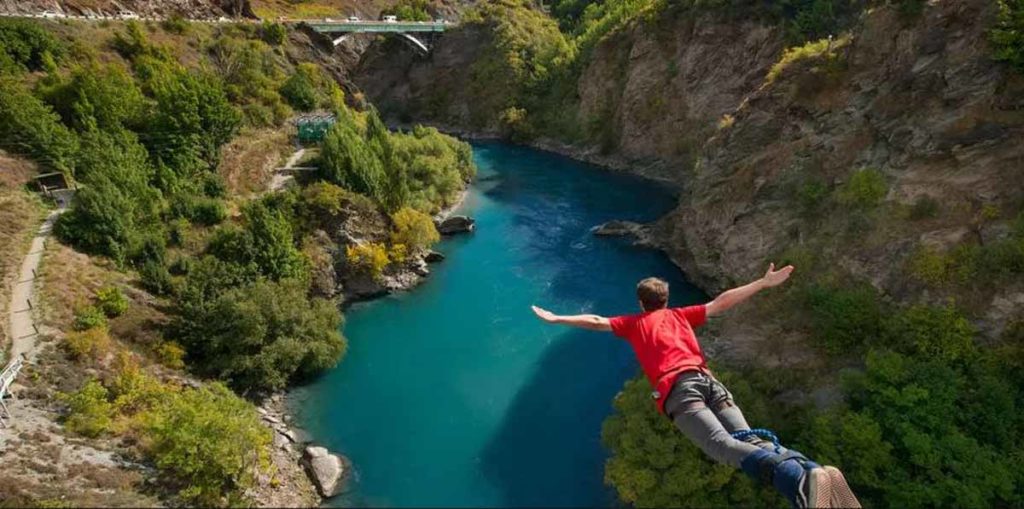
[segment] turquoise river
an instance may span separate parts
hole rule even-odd
[[[650,182],[607,171],[552,154],[498,143],[474,144],[479,174],[459,212],[476,217],[477,232],[445,240],[438,247],[448,258],[435,266],[426,282],[412,291],[349,307],[344,330],[350,350],[337,368],[293,393],[291,400],[298,420],[318,442],[349,457],[355,466],[349,492],[328,502],[337,506],[614,506],[614,493],[602,483],[606,453],[600,442],[601,425],[624,381],[639,371],[629,347],[609,334],[575,330],[543,324],[528,309],[533,302],[559,313],[625,314],[635,312],[634,284],[645,275],[660,275],[672,283],[672,305],[688,304],[701,297],[662,253],[630,246],[622,239],[592,236],[589,228],[613,218],[647,222],[667,212],[675,204],[671,191]]]

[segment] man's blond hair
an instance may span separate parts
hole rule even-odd
[[[649,277],[640,281],[637,286],[637,296],[642,306],[645,311],[653,311],[667,307],[669,292],[669,286],[667,282],[657,277]]]

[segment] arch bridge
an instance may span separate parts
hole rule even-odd
[[[323,33],[331,37],[335,46],[342,42],[353,33],[392,33],[397,34],[421,52],[429,53],[435,35],[442,32],[453,25],[444,21],[419,22],[415,21],[358,21],[308,20],[303,22],[317,32]]]

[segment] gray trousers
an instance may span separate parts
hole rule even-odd
[[[712,376],[696,371],[689,371],[681,374],[674,384],[665,404],[665,411],[679,429],[706,454],[716,461],[739,468],[742,459],[759,448],[775,452],[774,443],[754,436],[741,440],[734,439],[729,433],[750,429],[739,407],[735,405],[731,394],[724,385]],[[779,453],[783,453],[787,450],[780,447]]]

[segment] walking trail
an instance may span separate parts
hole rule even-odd
[[[276,191],[281,189],[289,182],[295,179],[294,178],[290,171],[305,153],[305,148],[300,148],[290,156],[283,168],[276,170],[273,176],[269,187],[270,191]]]
[[[11,295],[11,302],[9,308],[9,327],[12,343],[9,358],[14,359],[21,355],[34,358],[36,340],[38,335],[33,315],[33,306],[35,306],[35,273],[38,268],[45,249],[45,242],[50,233],[57,218],[65,209],[51,211],[33,239],[28,253],[24,259]]]

